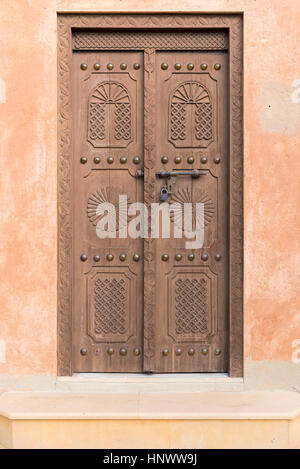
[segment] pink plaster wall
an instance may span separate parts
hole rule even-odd
[[[300,21],[300,3],[293,0],[213,0],[209,2],[202,0],[141,0],[104,0],[100,1],[40,0],[13,0],[0,3],[0,149],[0,342],[0,373],[17,374],[56,374],[56,279],[57,261],[56,254],[57,212],[56,185],[57,157],[56,124],[57,112],[56,11],[67,11],[122,11],[135,12],[137,3],[140,11],[244,12],[245,96],[245,153],[245,358],[255,360],[291,360],[293,340],[300,339],[300,320],[297,277],[297,233],[299,202],[296,183],[299,178],[300,108],[300,50],[296,35]]]

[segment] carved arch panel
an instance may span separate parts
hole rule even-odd
[[[213,138],[213,106],[209,90],[205,85],[198,81],[188,81],[180,83],[172,93],[170,97],[169,112],[169,138],[175,147],[207,147]]]
[[[106,148],[115,147],[126,147],[132,139],[132,110],[131,99],[128,90],[124,84],[112,80],[99,82],[93,90],[88,101],[88,141],[95,147],[102,147]]]

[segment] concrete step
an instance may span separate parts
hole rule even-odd
[[[300,448],[300,394],[295,392],[273,392],[225,392],[159,393],[83,394],[68,392],[6,392],[0,396],[0,444],[8,448],[207,448]]]

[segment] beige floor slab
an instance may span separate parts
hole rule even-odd
[[[182,393],[178,394],[174,393],[161,394],[157,400],[157,395],[148,393],[140,394],[140,418],[171,418],[206,419],[289,419],[297,417],[300,413],[300,394],[291,392],[210,392],[206,393]]]
[[[11,392],[0,395],[0,414],[10,419],[91,419],[95,418],[106,419],[117,419],[136,418],[138,414],[139,395],[134,393],[120,395],[116,394],[85,394],[49,392]]]
[[[300,394],[291,392],[244,392],[170,393],[163,393],[97,394],[79,394],[67,392],[9,392],[0,395],[0,415],[12,419],[149,419],[189,419],[193,420],[206,419],[292,419],[300,415]]]

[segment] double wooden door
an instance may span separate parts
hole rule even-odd
[[[73,53],[73,240],[73,370],[78,372],[220,372],[228,369],[228,75],[226,51],[161,51],[149,48],[143,51],[80,51]],[[153,234],[153,215],[155,211],[173,205],[169,212],[170,236],[164,237],[161,230]],[[193,243],[190,231],[198,227],[205,235],[199,246]],[[189,207],[190,228],[184,218],[185,207]]]

